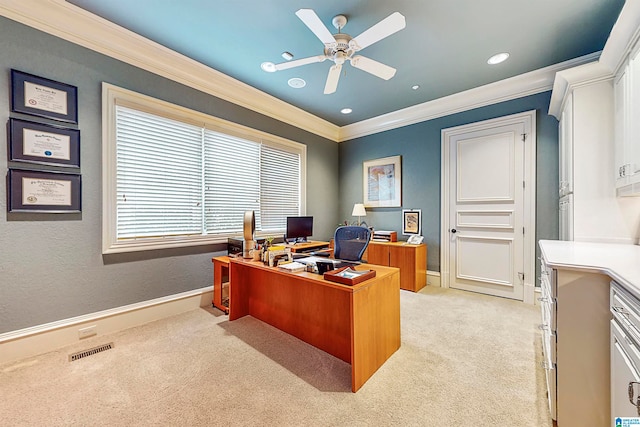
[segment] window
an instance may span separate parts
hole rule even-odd
[[[244,211],[255,211],[257,235],[282,234],[286,227],[286,217],[304,214],[305,208],[306,146],[148,97],[103,83],[103,157],[105,161],[103,172],[103,253],[110,253],[226,242],[227,237],[241,235]]]

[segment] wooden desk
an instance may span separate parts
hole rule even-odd
[[[228,306],[223,304],[223,283],[228,282],[229,280],[229,257],[227,256],[213,258],[212,260],[214,268],[213,273],[213,299],[212,303],[214,307],[222,311],[226,314],[228,314],[229,310]]]
[[[306,242],[302,242],[293,244],[287,244],[286,246],[290,247],[293,253],[300,252],[308,251],[318,249],[328,248],[330,244],[329,242],[317,241],[310,241]]]
[[[322,276],[308,272],[296,273],[283,272],[274,267],[266,267],[261,262],[238,259],[230,259],[230,321],[250,315],[298,338],[350,364],[352,373],[352,391],[356,392],[400,346],[400,307],[399,270],[395,268],[364,264],[357,268],[376,270],[376,277],[353,286],[348,286],[324,280]]]

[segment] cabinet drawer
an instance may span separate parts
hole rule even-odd
[[[640,344],[640,302],[636,298],[629,294],[616,283],[612,281],[610,292],[610,296],[611,312],[615,320],[626,329],[633,340]]]
[[[552,322],[551,320],[552,316],[549,312],[549,305],[543,305],[542,312],[542,318],[543,322],[540,326],[543,342],[543,350],[547,364],[552,367],[557,361],[556,354],[556,330],[551,327]]]

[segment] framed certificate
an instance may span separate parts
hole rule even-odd
[[[72,174],[59,172],[39,171],[15,169],[9,169],[8,178],[8,212],[15,212],[75,213],[81,211],[81,176],[77,174]]]
[[[78,123],[77,96],[77,87],[11,69],[11,111],[33,115],[70,123]]]
[[[14,161],[34,163],[68,167],[80,167],[80,130],[10,118],[9,126],[9,160]]]

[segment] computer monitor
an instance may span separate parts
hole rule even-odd
[[[311,236],[313,233],[313,216],[298,216],[296,217],[287,217],[287,221],[285,239],[288,242],[303,242],[307,241],[307,237]]]

